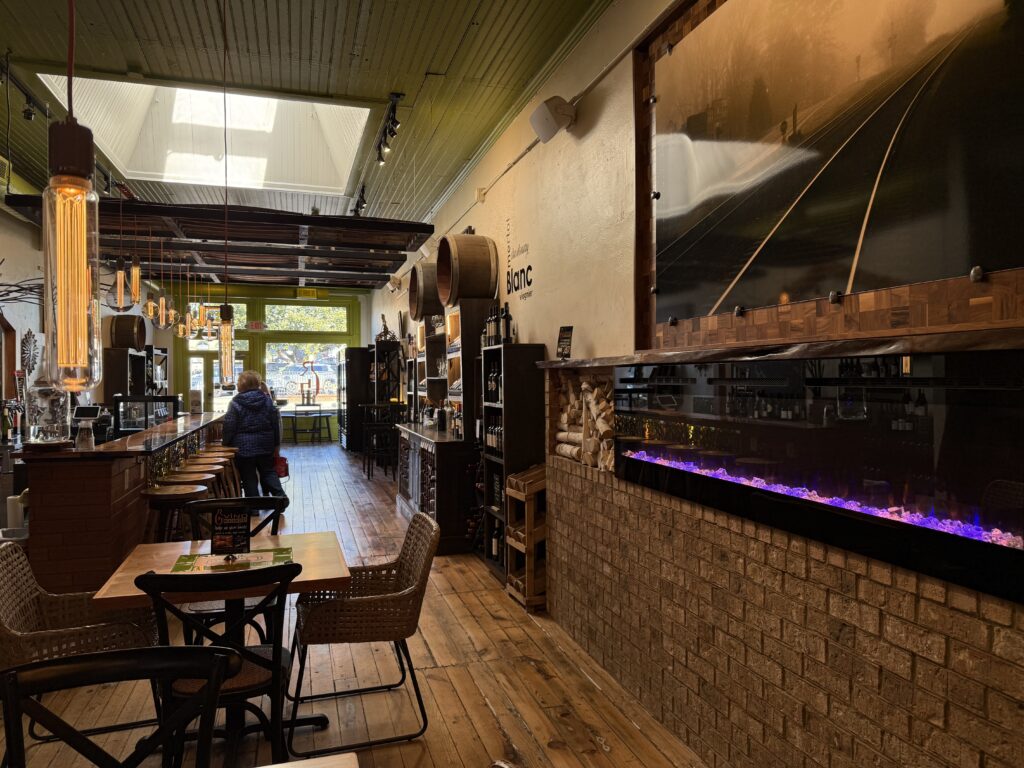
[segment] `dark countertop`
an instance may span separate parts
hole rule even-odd
[[[411,436],[437,444],[446,443],[463,443],[467,441],[453,438],[450,432],[441,432],[433,427],[425,427],[419,424],[396,424],[397,428]]]
[[[91,451],[59,450],[24,450],[17,456],[25,461],[54,460],[99,460],[148,456],[222,419],[224,414],[207,412],[199,415],[185,415],[135,434],[102,444]]]

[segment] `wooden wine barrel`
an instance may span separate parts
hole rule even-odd
[[[497,247],[491,238],[482,235],[452,234],[442,237],[439,244],[437,260],[437,287],[440,300],[447,307],[455,306],[461,298],[492,298],[496,296],[498,283],[498,260]]]
[[[144,349],[146,342],[146,331],[144,319],[138,315],[116,315],[111,318],[110,328],[111,348],[129,348],[139,350]]]
[[[409,314],[412,320],[419,321],[432,315],[440,315],[444,313],[444,308],[438,296],[437,283],[437,264],[435,260],[430,259],[420,261],[415,264],[410,275],[409,292]]]

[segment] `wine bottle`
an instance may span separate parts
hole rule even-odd
[[[500,331],[502,335],[502,343],[509,343],[511,340],[511,316],[509,310],[509,306],[508,302],[505,302],[501,311],[501,327]]]

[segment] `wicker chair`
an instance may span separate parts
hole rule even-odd
[[[427,715],[406,640],[415,633],[434,555],[439,541],[440,530],[436,522],[420,512],[412,518],[398,559],[384,564],[351,568],[351,580],[345,591],[321,591],[300,596],[298,600],[293,651],[297,656],[299,665],[288,737],[288,748],[293,756],[307,758],[419,738],[427,729]],[[405,683],[407,670],[415,693],[422,725],[416,732],[386,738],[305,751],[295,750],[293,743],[298,707],[300,703],[397,689]],[[389,642],[393,644],[401,674],[397,683],[305,696],[301,693],[309,645],[364,643]]]
[[[117,613],[101,612],[94,607],[91,593],[51,594],[42,589],[35,578],[22,547],[13,542],[0,545],[0,640],[0,670],[32,662],[57,659],[77,654],[153,646],[157,641],[156,625],[150,608]],[[154,725],[156,719],[93,728],[82,732],[91,735]],[[32,736],[40,740],[51,740],[37,734],[32,728]]]

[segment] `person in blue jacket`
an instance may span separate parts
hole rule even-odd
[[[282,497],[286,496],[275,468],[275,459],[280,453],[281,434],[279,412],[270,396],[261,391],[261,378],[256,371],[245,371],[238,376],[237,386],[238,392],[230,403],[224,418],[223,445],[238,448],[234,458],[241,480],[245,496],[269,495]]]

